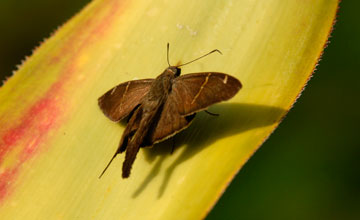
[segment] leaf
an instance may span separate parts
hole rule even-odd
[[[325,45],[334,21],[338,5],[338,0],[302,1],[225,1],[95,0],[63,26],[49,39],[45,41],[0,90],[0,214],[3,219],[198,219],[204,217],[236,173],[276,127],[293,104],[311,75]],[[142,78],[154,78],[166,68],[166,42],[171,45],[170,60],[172,64],[183,63],[216,48],[222,51],[223,56],[213,55],[184,67],[182,73],[207,71],[224,72],[235,76],[241,80],[244,88],[230,101],[213,106],[210,111],[221,115],[216,117],[200,113],[189,128],[175,137],[176,151],[170,156],[172,139],[150,148],[141,150],[135,162],[131,177],[124,181],[121,176],[122,155],[117,157],[102,179],[97,178],[116,149],[124,127],[107,119],[97,106],[97,98],[114,85],[130,80]]]

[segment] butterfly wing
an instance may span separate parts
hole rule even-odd
[[[242,86],[239,80],[229,75],[223,73],[209,72],[197,73],[184,75],[174,79],[172,86],[172,89],[165,103],[157,124],[150,134],[150,142],[155,143],[159,142],[173,135],[189,126],[194,117],[196,112],[203,110],[215,103],[227,100],[231,98],[240,90]]]
[[[176,97],[175,100],[179,100],[175,103],[178,110],[181,115],[188,115],[205,109],[211,105],[219,102],[227,100],[231,98],[240,90],[242,86],[239,80],[227,74],[214,72],[209,72],[205,73],[197,73],[184,75],[179,77],[175,79],[173,85],[171,95]]]
[[[139,80],[129,81],[118,85],[111,89],[98,99],[98,103],[100,108],[107,117],[113,121],[119,121],[129,115],[132,110],[138,105],[143,97],[147,94],[154,79],[145,79]]]
[[[177,101],[173,99],[177,97],[175,97],[170,95],[165,103],[156,123],[152,125],[151,129],[149,129],[149,133],[144,142],[144,146],[151,146],[168,138],[172,136],[186,128],[190,125],[195,116],[195,113],[191,115],[184,116],[179,114],[178,110],[175,104],[173,104]]]

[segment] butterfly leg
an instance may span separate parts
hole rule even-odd
[[[175,147],[175,137],[176,136],[172,137],[172,148],[170,154],[173,154]]]
[[[205,111],[206,113],[212,116],[219,116],[219,114],[210,112],[206,110]]]

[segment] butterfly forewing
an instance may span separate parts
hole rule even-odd
[[[98,103],[101,109],[106,116],[113,121],[119,121],[127,116],[140,102],[143,97],[147,94],[154,79],[144,79],[142,80],[138,80],[130,81],[120,84],[115,87],[111,89],[98,99]]]
[[[154,144],[163,140],[175,134],[189,126],[195,115],[195,112],[202,110],[215,103],[229,99],[237,93],[241,87],[241,83],[235,78],[227,74],[211,72],[213,73],[199,73],[189,74],[176,78],[173,83],[171,91],[165,103],[158,121],[157,123],[151,131],[150,136],[150,143]]]
[[[189,115],[195,112],[205,109],[211,105],[221,101],[227,100],[231,98],[240,90],[242,86],[239,80],[229,75],[223,73],[209,72],[203,73],[197,73],[184,75],[179,77],[174,80],[169,98],[172,96],[176,103],[176,107],[181,115]]]

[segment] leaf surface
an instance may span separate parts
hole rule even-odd
[[[0,89],[0,209],[1,219],[202,219],[216,201],[235,174],[277,126],[296,100],[311,75],[327,41],[334,21],[338,5],[338,0],[300,1],[285,1],[278,0],[260,1],[248,0],[228,1],[95,0],[46,40],[7,82]],[[223,55],[212,55],[182,68],[182,74],[206,71],[223,72],[237,77],[244,86],[232,100],[212,106],[209,111],[220,114],[217,118],[200,112],[190,127],[175,137],[176,151],[171,155],[172,139],[148,149],[142,149],[135,162],[131,177],[125,180],[121,179],[121,167],[124,156],[118,156],[102,178],[97,178],[115,151],[125,125],[114,123],[103,115],[97,104],[97,98],[114,86],[125,81],[143,78],[154,78],[166,68],[166,42],[170,42],[170,61],[173,65],[186,62],[214,49],[222,50]]]

